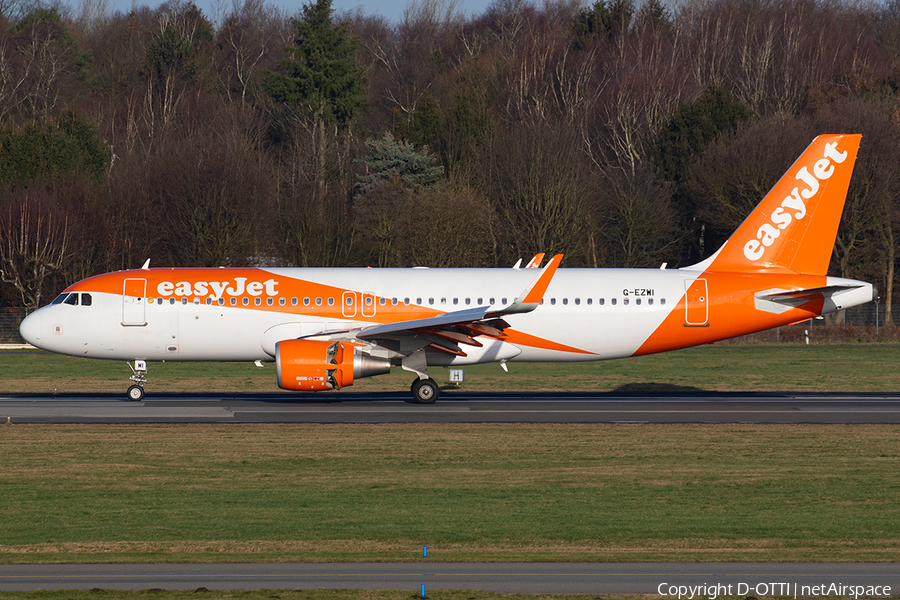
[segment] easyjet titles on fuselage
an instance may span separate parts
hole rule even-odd
[[[262,282],[258,281],[248,281],[248,277],[236,277],[229,281],[222,282],[216,281],[197,281],[193,282],[185,281],[178,282],[164,281],[157,285],[157,294],[163,297],[175,296],[184,297],[192,296],[203,297],[210,296],[217,298],[227,296],[240,296],[246,294],[253,296],[259,296],[264,294],[272,298],[277,295],[276,287],[279,282],[273,278]]]
[[[744,247],[744,255],[748,260],[756,261],[762,258],[767,247],[771,246],[780,235],[781,231],[786,229],[793,220],[803,219],[807,213],[807,208],[802,199],[810,200],[818,193],[821,181],[826,180],[831,177],[835,170],[834,166],[831,161],[839,164],[844,162],[848,156],[847,151],[840,153],[836,151],[837,142],[825,143],[824,157],[816,162],[813,167],[813,173],[810,173],[807,166],[803,166],[794,178],[806,184],[808,188],[801,191],[796,186],[791,192],[772,213],[769,217],[771,223],[765,223],[758,228],[756,235],[757,239],[747,241]],[[791,215],[785,209],[796,211]]]

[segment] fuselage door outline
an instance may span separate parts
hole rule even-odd
[[[125,278],[123,288],[123,303],[122,326],[144,326],[147,324],[146,319],[146,294],[147,280],[140,278]]]
[[[708,317],[708,295],[707,280],[703,278],[699,278],[693,281],[685,280],[685,326],[692,327],[702,327],[709,326]]]
[[[355,316],[357,312],[356,303],[357,305],[356,292],[350,291],[344,291],[342,295],[342,300],[341,307],[343,316],[349,318]]]
[[[364,292],[362,295],[363,299],[361,309],[362,315],[365,317],[374,317],[376,313],[376,301],[375,294],[368,292]]]

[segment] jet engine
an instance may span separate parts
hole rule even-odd
[[[362,346],[348,342],[292,339],[278,342],[275,347],[277,378],[279,388],[300,391],[316,391],[342,388],[353,384],[354,379],[388,373],[391,367],[389,359],[371,356],[363,350]]]

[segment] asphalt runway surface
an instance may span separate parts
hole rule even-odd
[[[271,564],[79,565],[0,565],[0,591],[21,591],[44,589],[206,589],[213,590],[242,589],[372,589],[403,590],[421,594],[421,590],[455,589],[537,594],[652,594],[664,598],[688,598],[692,586],[696,598],[734,594],[745,596],[814,596],[831,595],[889,597],[900,591],[900,569],[889,563],[533,563],[432,563],[424,560],[418,563]]]
[[[515,423],[878,423],[900,423],[900,394],[713,393],[709,392],[639,393],[480,393],[453,390],[443,392],[439,401],[432,406],[411,403],[408,393],[268,394],[148,394],[142,402],[129,402],[123,394],[78,394],[60,395],[12,394],[0,395],[0,420],[15,423],[250,423],[435,423]]]

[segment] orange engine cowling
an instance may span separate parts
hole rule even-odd
[[[315,391],[337,389],[352,385],[355,378],[365,377],[389,372],[391,365],[387,358],[374,357],[364,352],[362,346],[348,342],[291,339],[281,341],[276,344],[276,365],[278,385],[283,389],[302,391]]]

